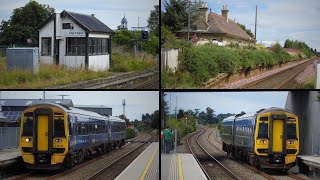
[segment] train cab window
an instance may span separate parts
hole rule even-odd
[[[33,113],[26,113],[24,116],[23,123],[23,127],[22,136],[33,136],[33,121],[34,123],[33,117]]]
[[[287,139],[297,139],[296,132],[296,124],[287,124]]]
[[[266,123],[259,123],[258,138],[268,138],[268,124]]]
[[[54,136],[57,137],[65,137],[64,121],[62,118],[58,118],[60,119],[54,119]]]

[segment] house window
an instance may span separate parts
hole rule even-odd
[[[92,55],[109,54],[108,43],[109,43],[109,39],[105,38],[90,38],[89,41],[89,54]]]
[[[41,48],[41,55],[48,56],[52,55],[51,54],[51,37],[45,37],[47,38],[42,38],[41,43],[42,41]]]
[[[65,54],[70,55],[85,55],[85,47],[86,39],[84,38],[67,38],[67,53]]]
[[[63,29],[71,29],[71,24],[69,23],[63,23],[62,26]]]

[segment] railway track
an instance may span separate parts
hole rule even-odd
[[[293,83],[289,83],[294,80],[293,79],[303,71],[311,64],[315,61],[315,57],[311,59],[304,62],[289,68],[266,77],[240,87],[242,89],[279,89],[294,88],[295,84]]]
[[[206,131],[202,130],[201,130],[191,135],[187,138],[187,143],[191,153],[192,153],[202,169],[208,179],[215,178],[217,178],[217,175],[219,175],[225,179],[232,179],[239,180],[241,179],[237,176],[221,163],[214,157],[208,153],[204,147],[199,143],[199,136],[203,134]],[[208,164],[206,163],[210,163],[207,165],[211,166],[210,171],[212,173],[208,173],[209,169],[210,168],[204,168],[204,164]],[[191,144],[190,139],[194,137],[194,141],[196,141],[192,143]],[[215,165],[211,165],[214,161]],[[201,148],[200,149],[195,147],[197,146]],[[223,172],[220,171],[222,170]]]
[[[107,153],[94,158],[89,160],[84,161],[79,164],[78,164],[70,169],[68,169],[61,171],[45,171],[44,173],[37,171],[33,171],[33,170],[27,173],[22,174],[14,177],[8,178],[16,180],[36,179],[40,179],[53,180],[63,178],[64,178],[69,175],[87,167],[87,166],[92,165],[96,162],[105,158],[111,155],[110,153]],[[155,141],[155,137],[147,133],[143,133],[143,134],[134,138],[131,139],[135,141],[135,145],[137,143],[141,143],[141,144],[134,148],[135,150],[139,149],[137,147],[140,147],[146,144],[151,141]],[[119,159],[129,155],[134,152],[134,150],[130,150],[131,153],[126,153],[119,158],[116,159],[113,163],[120,160]],[[120,148],[128,148],[134,145],[130,144],[126,144]],[[111,153],[114,152],[113,150]]]
[[[237,160],[237,162],[251,170],[268,179],[269,180],[275,180],[284,178],[283,176],[277,177],[274,176],[266,173],[260,170],[259,170],[252,166],[247,164],[248,163],[242,162],[238,162]],[[225,154],[225,152],[214,144],[215,143],[210,140],[210,136],[213,134],[214,130],[212,130],[208,135],[206,138],[209,143],[210,144],[216,149],[220,151],[221,153]],[[305,180],[304,179],[294,174],[288,173],[284,175],[286,179]],[[221,140],[217,138],[218,132],[218,130],[216,130],[216,134],[213,136],[218,143],[221,144],[222,144]],[[232,160],[234,159],[229,158]]]
[[[143,71],[137,72],[120,73],[115,75],[103,78],[100,78],[78,82],[64,85],[52,86],[45,89],[98,89],[119,88],[117,89],[126,88],[132,86],[132,84],[140,79],[153,77],[155,76],[159,76],[159,69],[155,68],[151,68],[153,69],[148,69]],[[159,82],[159,77],[158,80]],[[157,88],[159,87],[154,87]]]

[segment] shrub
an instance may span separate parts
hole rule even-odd
[[[135,137],[136,135],[133,129],[126,129],[126,139],[130,139]]]

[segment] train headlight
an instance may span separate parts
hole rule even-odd
[[[266,140],[260,140],[260,143],[263,144],[267,144],[269,142]]]
[[[294,140],[290,140],[289,139],[288,144],[294,144]]]
[[[26,138],[25,141],[27,142],[31,142],[33,140],[30,138]]]
[[[56,140],[55,138],[55,142],[62,142],[62,139],[57,138]]]

